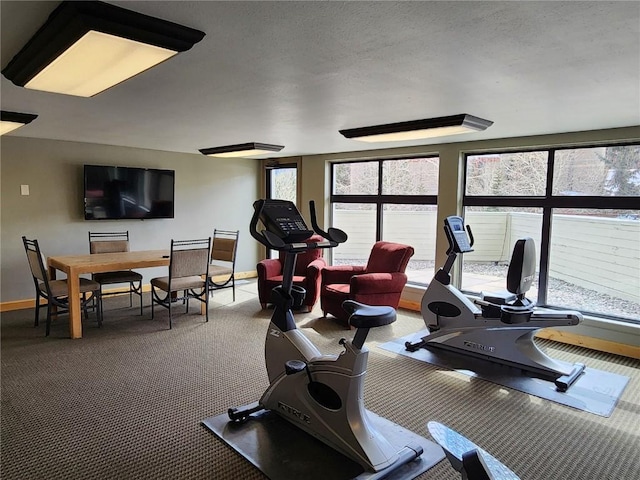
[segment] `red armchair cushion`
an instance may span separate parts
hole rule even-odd
[[[396,272],[392,273],[369,273],[355,276],[351,278],[350,285],[350,291],[355,294],[373,292],[401,293],[407,281],[407,276],[403,273]]]
[[[409,246],[391,242],[380,241],[375,244],[372,250],[365,270],[368,273],[404,272],[411,256],[414,254],[414,249]]]
[[[324,284],[322,294],[325,295],[336,295],[341,296],[350,294],[350,284],[330,284],[325,286]]]

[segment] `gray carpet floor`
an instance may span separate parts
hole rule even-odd
[[[237,287],[237,300],[232,302],[230,289],[217,292],[210,307],[210,321],[206,324],[195,304],[186,315],[182,306],[174,308],[174,329],[168,330],[167,311],[156,311],[156,320],[150,320],[150,307],[146,304],[143,317],[128,307],[128,297],[109,297],[105,302],[105,322],[100,329],[92,316],[84,322],[84,339],[70,341],[66,315],[54,322],[50,338],[44,337],[44,317],[39,328],[34,328],[32,309],[1,314],[1,479],[262,479],[262,474],[200,424],[203,419],[258,399],[268,383],[264,365],[264,338],[271,311],[260,311],[253,281]],[[540,344],[552,357],[571,362],[582,361],[590,367],[632,377],[611,417],[600,417],[384,351],[376,345],[425,328],[418,313],[400,310],[397,323],[371,331],[368,344],[371,351],[365,389],[368,409],[428,438],[426,423],[434,419],[457,430],[494,455],[524,479],[640,479],[640,361],[545,341]],[[325,353],[339,353],[338,339],[354,334],[332,319],[322,319],[318,305],[313,312],[296,316],[299,328]],[[418,478],[425,479],[454,479],[460,477],[445,460]]]

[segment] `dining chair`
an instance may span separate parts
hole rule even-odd
[[[154,305],[157,304],[169,310],[169,328],[172,329],[172,304],[182,300],[186,305],[185,314],[189,308],[189,299],[193,298],[205,304],[206,319],[208,323],[209,287],[209,265],[211,245],[211,237],[205,239],[183,240],[172,240],[170,253],[169,276],[158,277],[151,279],[152,309],[152,320],[154,316]],[[182,296],[178,296],[178,292],[182,292]]]
[[[209,266],[210,290],[212,291],[217,289],[232,288],[233,294],[233,300],[235,303],[235,264],[239,231],[234,231],[214,229],[211,252],[211,262]]]
[[[36,292],[35,307],[35,319],[34,326],[39,326],[40,298],[46,299],[47,310],[46,329],[45,335],[49,337],[53,307],[57,309],[56,314],[68,312],[69,307],[68,298],[69,294],[67,280],[50,280],[45,258],[36,239],[31,240],[23,236],[22,238],[33,279]],[[100,285],[96,282],[85,278],[80,278],[80,291],[82,295],[81,307],[85,314],[85,318],[88,318],[88,309],[90,304],[96,301],[96,314],[99,328],[102,326],[101,295]],[[91,297],[86,295],[91,292]]]
[[[92,279],[100,285],[101,293],[101,297],[123,293],[119,291],[103,292],[101,288],[105,285],[128,284],[128,290],[130,302],[130,307],[132,307],[132,295],[135,294],[140,297],[140,315],[143,314],[142,282],[143,278],[142,274],[131,270],[114,271],[97,273],[92,274]],[[93,232],[89,231],[89,245],[91,254],[129,252],[129,232]]]

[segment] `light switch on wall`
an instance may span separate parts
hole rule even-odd
[[[20,192],[21,190],[21,195],[26,196],[30,195],[29,194],[29,185],[21,185]]]

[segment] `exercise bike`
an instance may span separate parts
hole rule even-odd
[[[536,377],[554,382],[558,391],[565,392],[585,370],[585,364],[563,365],[549,357],[535,345],[534,336],[538,330],[549,327],[578,325],[582,320],[581,313],[574,311],[561,311],[535,308],[534,303],[525,297],[535,278],[535,245],[531,238],[520,239],[515,244],[507,275],[507,294],[483,294],[479,300],[472,301],[450,284],[450,272],[458,255],[471,252],[474,241],[470,227],[458,216],[446,217],[444,228],[449,245],[445,265],[438,271],[426,290],[421,303],[421,312],[429,333],[416,343],[406,342],[404,347],[411,352],[421,348],[439,348],[517,368]]]
[[[310,202],[313,231],[308,228],[293,202],[281,200],[259,200],[254,203],[254,213],[251,221],[250,232],[253,237],[268,248],[285,252],[282,285],[273,290],[271,299],[275,307],[267,332],[265,346],[266,367],[270,384],[258,402],[239,408],[229,408],[228,415],[232,422],[242,422],[258,412],[269,410],[341,453],[361,466],[362,473],[357,479],[380,479],[421,457],[424,449],[418,444],[396,446],[378,430],[371,413],[364,408],[363,389],[369,351],[364,345],[369,329],[390,324],[396,320],[396,311],[391,307],[369,306],[352,301],[346,301],[344,307],[350,314],[350,324],[357,329],[353,340],[342,339],[339,343],[345,348],[339,355],[323,355],[296,326],[291,308],[301,305],[305,294],[304,289],[292,284],[297,254],[314,248],[330,248],[347,241],[347,235],[341,230],[330,227],[326,233],[317,226],[314,203]],[[440,448],[433,444],[435,451],[429,453],[433,465],[445,457]],[[327,240],[321,242],[305,243],[314,231]],[[259,233],[257,227],[259,221],[266,227]]]

